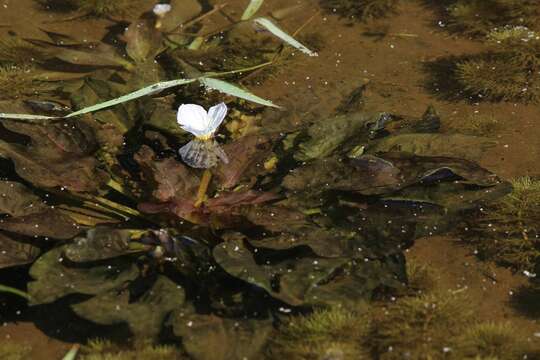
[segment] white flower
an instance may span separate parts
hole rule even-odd
[[[177,115],[177,123],[184,129],[197,137],[179,149],[179,153],[185,163],[194,168],[207,168],[215,166],[220,160],[226,164],[228,163],[228,157],[213,138],[214,134],[224,119],[227,113],[227,107],[224,103],[220,103],[210,108],[207,113],[202,106],[194,104],[183,104],[179,107]]]
[[[166,14],[171,11],[172,8],[170,4],[156,4],[153,9],[153,13],[157,16],[159,17],[163,17]]]
[[[224,103],[220,103],[210,108],[207,113],[202,106],[194,104],[183,104],[179,107],[177,115],[177,122],[184,130],[189,132],[201,140],[207,140],[213,137],[214,133],[223,121],[227,113],[227,107]]]

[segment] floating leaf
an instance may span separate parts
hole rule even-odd
[[[202,77],[198,79],[198,80],[209,89],[217,90],[223,93],[237,97],[256,103],[266,106],[280,108],[270,101],[261,98],[237,86],[222,80],[217,79],[208,77]]]
[[[128,287],[122,290],[114,289],[102,293],[84,302],[72,306],[73,310],[81,317],[100,324],[107,325],[127,323],[132,333],[140,339],[152,339],[157,337],[161,331],[164,320],[173,310],[184,307],[185,295],[183,288],[166,277],[159,275],[155,281],[144,293],[138,295],[134,301]]]
[[[241,20],[244,21],[250,19],[259,9],[263,4],[265,0],[250,0],[250,2],[244,11],[242,15]]]
[[[253,20],[256,24],[261,25],[273,34],[291,46],[296,48],[302,52],[311,56],[318,56],[318,54],[312,51],[302,44],[289,35],[277,26],[270,20],[266,18],[257,18]]]

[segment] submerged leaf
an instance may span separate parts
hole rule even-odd
[[[123,67],[130,70],[134,65],[121,56],[117,54],[116,49],[112,46],[100,42],[99,45],[91,48],[93,49],[79,49],[67,47],[57,47],[53,53],[56,58],[73,64],[100,67],[106,66]]]
[[[70,239],[77,235],[81,230],[77,224],[75,224],[73,220],[56,209],[49,208],[42,212],[29,214],[24,216],[16,217],[12,217],[0,220],[0,229],[28,236],[39,236],[56,239]]]
[[[89,126],[82,122],[75,123],[69,121],[45,125],[30,124],[9,121],[4,124],[8,129],[28,136],[32,139],[27,146],[16,143],[0,142],[0,156],[8,158],[14,162],[16,172],[22,177],[37,186],[48,188],[59,187],[64,187],[74,191],[95,191],[108,181],[108,174],[99,169],[97,160],[91,156],[97,148],[93,132]]]
[[[32,298],[33,304],[40,304],[49,303],[70,294],[83,294],[94,295],[103,293],[113,289],[121,288],[127,282],[134,280],[139,274],[139,270],[131,259],[119,258],[112,261],[100,263],[93,266],[82,266],[70,263],[63,255],[65,247],[56,247],[38,258],[30,270],[30,275],[34,280],[28,283],[28,291]]]
[[[129,26],[124,35],[126,42],[126,53],[137,63],[142,63],[146,61],[153,61],[155,56],[158,54],[160,49],[162,40],[161,33],[157,31],[151,22],[147,19],[140,19]]]
[[[441,156],[461,158],[472,160],[478,160],[486,150],[496,145],[496,142],[487,138],[458,134],[402,134],[384,138],[372,146],[369,147],[369,151],[374,153],[381,152],[407,152],[422,156]]]
[[[259,174],[264,169],[263,162],[271,153],[273,146],[274,137],[262,135],[247,135],[233,142],[223,146],[224,151],[229,155],[230,160],[228,164],[220,164],[216,170],[217,176],[220,182],[220,186],[226,189],[233,188],[244,178]]]
[[[65,250],[65,255],[70,261],[77,262],[87,262],[108,259],[124,255],[130,252],[129,241],[130,241],[132,232],[127,229],[113,229],[105,227],[98,227],[88,230],[85,237],[76,237],[72,243],[66,245]]]
[[[2,213],[17,217],[31,214],[43,211],[47,208],[43,201],[29,189],[20,183],[9,181],[0,181],[0,213]]]
[[[4,234],[0,233],[0,269],[15,266],[27,264],[33,262],[35,258],[39,255],[40,249],[28,243],[20,241],[10,238]]]
[[[272,330],[272,324],[270,320],[224,318],[213,315],[204,315],[178,310],[173,315],[171,320],[175,335],[182,337],[182,343],[188,354],[195,360],[239,360],[260,358],[260,352],[265,344]]]
[[[128,288],[122,290],[112,289],[79,304],[72,305],[73,310],[81,317],[100,324],[107,325],[127,323],[132,333],[139,339],[152,339],[157,337],[161,331],[164,320],[172,311],[184,307],[185,295],[183,288],[165,276],[159,275],[150,288],[149,288],[134,301]]]

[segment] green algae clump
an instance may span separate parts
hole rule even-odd
[[[465,91],[472,96],[492,101],[505,101],[536,102],[540,101],[540,35],[524,27],[504,27],[506,28],[493,30],[488,37],[489,51],[456,62],[455,78]]]
[[[523,177],[512,180],[513,191],[497,202],[487,206],[481,211],[478,219],[468,225],[475,235],[469,240],[478,247],[480,256],[519,271],[527,270],[531,271],[540,260],[540,251],[537,242],[540,231],[540,186],[540,181],[527,177]]]

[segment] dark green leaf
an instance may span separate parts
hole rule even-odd
[[[119,290],[113,289],[102,293],[84,302],[72,306],[73,310],[80,316],[96,323],[107,325],[122,323],[127,323],[135,336],[141,339],[156,338],[161,331],[164,320],[171,312],[184,306],[185,296],[183,288],[166,277],[160,275],[146,292],[133,301],[128,289]]]

